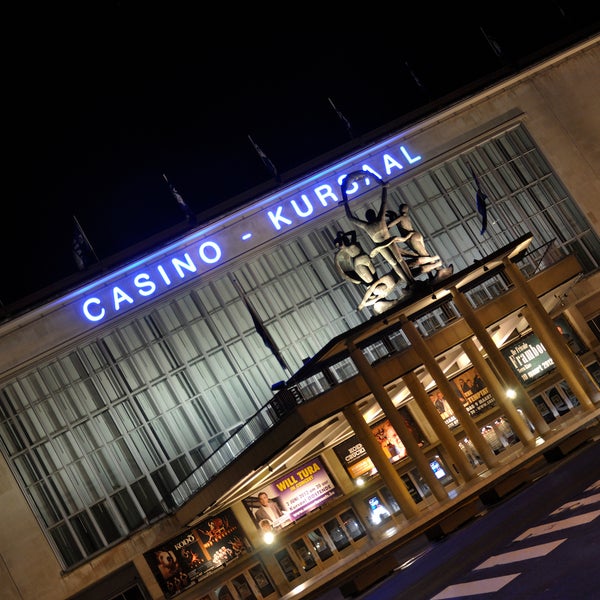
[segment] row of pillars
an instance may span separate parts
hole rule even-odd
[[[509,420],[516,434],[526,448],[535,446],[537,438],[519,412],[519,408],[532,425],[537,435],[543,438],[551,431],[516,375],[477,316],[467,298],[455,286],[450,291],[455,305],[481,346],[488,359],[480,352],[472,337],[463,342],[461,347],[487,384],[489,390]],[[600,389],[561,335],[552,320],[518,268],[508,257],[503,262],[506,274],[525,302],[522,313],[551,356],[559,372],[571,388],[584,410],[593,410],[600,399]],[[381,408],[405,446],[407,453],[423,477],[435,498],[441,503],[449,499],[448,493],[434,474],[424,453],[404,421],[375,371],[359,348],[350,339],[347,343],[350,356]],[[400,315],[401,328],[446,399],[467,436],[473,444],[487,468],[495,468],[499,461],[415,326],[405,315]],[[404,483],[374,437],[356,404],[344,408],[344,415],[406,517],[410,519],[418,514],[418,508]],[[420,379],[410,371],[402,379],[450,458],[454,475],[460,485],[476,477],[474,468],[430,399]],[[515,391],[514,397],[508,398],[507,389]]]

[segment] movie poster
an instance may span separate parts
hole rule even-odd
[[[256,496],[246,498],[242,501],[258,528],[267,531],[282,529],[333,498],[339,496],[341,492],[334,483],[322,462],[319,458],[315,458],[288,472],[260,490]]]
[[[492,395],[488,390],[487,386],[475,368],[471,368],[450,380],[459,398],[471,416],[474,417],[487,410],[495,406],[495,401]],[[450,429],[458,426],[459,422],[440,389],[436,389],[429,393],[430,398],[446,424]]]
[[[334,451],[351,478],[368,477],[375,475],[377,471],[372,461],[368,456],[363,444],[359,441],[357,435],[334,447]],[[374,436],[380,444],[384,453],[392,463],[398,462],[407,456],[406,449],[389,420],[385,419],[370,427]],[[407,409],[403,407],[399,411],[407,427],[411,431],[419,445],[423,446],[427,444],[425,437]]]
[[[143,554],[166,597],[171,598],[192,586],[202,579],[212,570],[224,566],[230,561],[252,549],[230,508],[220,514],[208,518],[196,527]]]

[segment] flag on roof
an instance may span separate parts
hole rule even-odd
[[[487,202],[486,202],[488,198],[484,191],[481,188],[478,177],[473,170],[469,164],[469,166],[476,188],[476,206],[477,210],[481,217],[481,229],[480,234],[482,235],[486,232],[487,226]]]
[[[278,348],[275,342],[267,330],[265,325],[260,318],[258,314],[246,296],[236,279],[233,279],[232,281],[247,309],[250,314],[255,330],[261,338],[264,344],[272,353],[284,371],[290,371]]]
[[[265,166],[273,177],[275,178],[277,182],[280,182],[280,177],[277,169],[273,163],[252,138],[249,134],[248,138]]]
[[[73,216],[74,224],[72,243],[72,247],[73,257],[78,269],[82,270],[86,269],[89,265],[99,261],[92,246],[84,232],[83,229],[75,216]]]
[[[170,183],[165,174],[162,175],[168,185],[170,190],[173,197],[180,207],[185,216],[188,223],[192,224],[196,224],[196,216],[195,214],[179,193],[174,186]]]
[[[351,140],[354,136],[351,124],[345,116],[335,105],[331,98],[327,98],[330,104],[337,114],[337,115],[344,125]]]

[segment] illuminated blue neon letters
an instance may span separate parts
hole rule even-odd
[[[346,174],[361,169],[387,181],[399,176],[404,169],[422,160],[421,156],[413,156],[403,145],[388,144],[380,146],[378,153],[369,148],[361,156],[338,163],[309,179],[301,181],[290,189],[280,192],[242,210],[205,230],[194,232],[170,251],[166,249],[146,258],[143,262],[128,266],[97,284],[92,293],[83,299],[80,310],[89,322],[99,322],[117,315],[192,278],[196,278],[218,265],[229,261],[289,230],[333,208],[339,202],[338,191]],[[360,196],[374,183],[369,177],[361,181],[354,181],[347,190],[348,196]]]

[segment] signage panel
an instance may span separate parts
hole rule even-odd
[[[216,569],[225,567],[231,561],[252,549],[230,508],[220,514],[206,519],[196,527],[152,549],[144,554],[146,560],[157,580],[166,598],[172,598],[195,584]]]
[[[341,199],[341,183],[349,172],[363,170],[374,175],[350,184],[347,194],[350,199],[360,197],[378,185],[377,178],[392,181],[410,169],[413,165],[422,161],[421,157],[395,138],[368,149],[281,190],[248,207],[194,232],[185,238],[117,271],[77,292],[80,313],[87,322],[94,323],[104,322],[161,295],[166,292],[267,243],[280,236],[337,207]]]
[[[248,497],[242,501],[257,526],[265,530],[280,529],[288,525],[337,496],[342,494],[330,477],[323,463],[319,458],[315,458],[286,473],[269,485],[261,489],[257,496]]]

